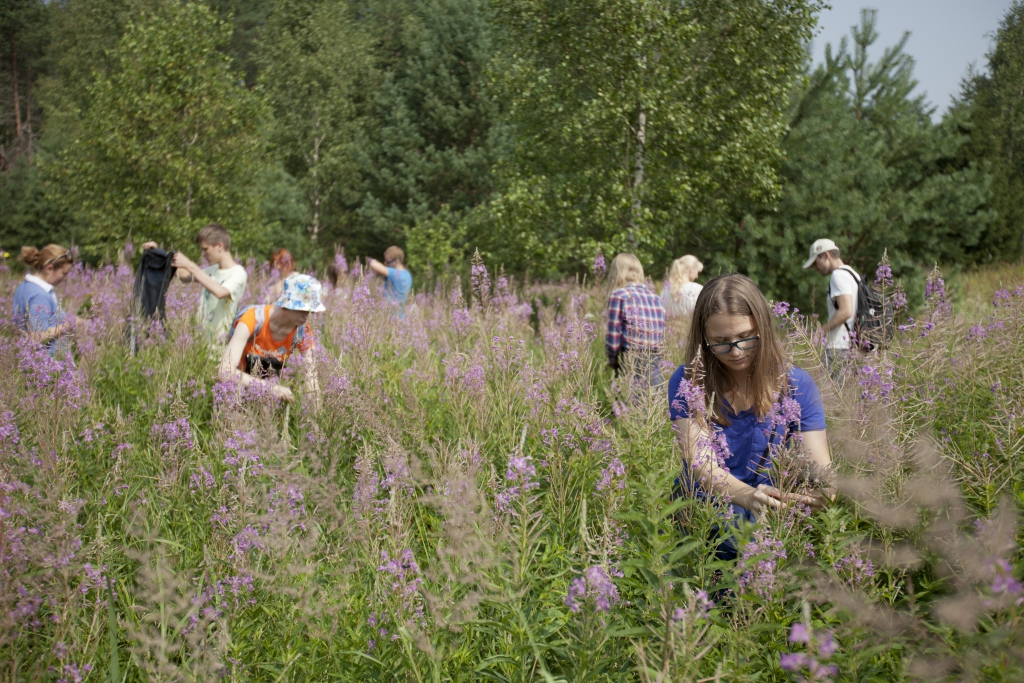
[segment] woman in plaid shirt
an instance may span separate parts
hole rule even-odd
[[[653,387],[662,384],[660,365],[661,359],[660,353],[665,329],[665,311],[661,299],[646,286],[643,267],[635,255],[623,252],[614,258],[609,269],[606,347],[609,365],[616,370],[616,375],[627,374]]]

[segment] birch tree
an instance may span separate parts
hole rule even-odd
[[[119,68],[107,76],[100,75],[89,90],[91,104],[82,114],[78,137],[59,157],[45,166],[53,181],[53,197],[77,208],[88,223],[85,241],[88,250],[97,253],[120,244],[130,235],[154,239],[174,246],[190,248],[197,228],[216,220],[232,230],[239,245],[260,235],[260,216],[253,181],[265,163],[259,129],[264,113],[260,100],[244,86],[220,48],[230,40],[231,27],[219,21],[205,5],[166,0],[128,24],[115,54]]]
[[[505,88],[519,137],[514,163],[503,169],[509,185],[491,211],[502,230],[488,233],[515,235],[522,259],[560,269],[591,260],[596,250],[633,250],[657,259],[700,220],[714,224],[729,223],[744,203],[769,199],[774,195],[787,93],[798,76],[819,3],[812,0],[496,0],[499,19],[508,36],[502,62],[494,69]]]

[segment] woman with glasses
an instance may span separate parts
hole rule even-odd
[[[73,266],[73,259],[70,250],[54,243],[40,249],[23,245],[19,259],[31,269],[16,289],[13,300],[15,321],[19,328],[26,332],[36,341],[42,344],[51,356],[63,355],[70,350],[70,335],[74,327],[74,317],[64,313],[54,289],[63,281]]]
[[[685,364],[677,369],[669,383],[670,414],[684,458],[683,484],[699,498],[711,493],[728,498],[734,515],[754,522],[761,512],[780,509],[795,501],[820,509],[828,503],[828,494],[818,488],[811,495],[783,494],[772,479],[772,458],[786,444],[799,444],[808,459],[824,472],[831,464],[823,403],[817,385],[807,372],[790,364],[768,302],[751,279],[735,273],[708,280],[697,299],[685,353]],[[718,549],[720,559],[733,559],[737,553],[734,542],[727,538]]]

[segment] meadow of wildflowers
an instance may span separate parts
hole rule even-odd
[[[859,358],[839,387],[821,371],[821,340],[798,311],[780,302],[774,307],[796,362],[815,376],[826,398],[835,472],[812,472],[794,446],[774,454],[784,485],[796,488],[826,477],[840,490],[837,503],[823,513],[796,506],[742,529],[738,561],[718,562],[711,530],[724,522],[716,501],[674,497],[681,462],[667,418],[667,396],[615,383],[603,365],[600,292],[579,285],[518,284],[477,262],[465,291],[454,281],[417,293],[400,321],[382,301],[373,279],[340,258],[340,285],[326,294],[327,312],[313,317],[322,400],[280,405],[271,395],[217,380],[217,360],[190,321],[198,291],[174,284],[163,323],[138,324],[139,352],[130,353],[127,331],[132,274],[127,265],[74,269],[61,291],[67,310],[81,312],[75,359],[53,358],[20,340],[7,320],[0,362],[0,681],[781,681],[1024,680],[1024,597],[1019,560],[1018,512],[1024,499],[1024,287],[1001,288],[968,318],[955,313],[938,272],[931,275],[925,309],[900,316],[900,329],[888,350]],[[247,303],[261,300],[270,274],[251,264]],[[671,324],[666,361],[679,363],[685,325]],[[0,310],[8,312],[17,276],[0,272]],[[901,300],[883,263],[877,283]],[[793,408],[782,402],[777,420],[786,423]]]

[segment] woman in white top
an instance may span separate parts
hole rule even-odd
[[[671,317],[692,315],[697,298],[703,287],[694,281],[703,269],[703,265],[694,255],[686,255],[674,261],[665,282],[661,296],[666,313]]]

